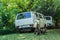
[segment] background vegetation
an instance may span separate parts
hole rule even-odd
[[[33,11],[35,11],[41,13],[45,15],[48,15],[53,16],[57,23],[60,24],[60,0],[0,0],[0,31],[1,29],[5,30],[8,29],[6,30],[11,30],[11,31],[15,29],[14,23],[16,15],[17,13],[18,15],[18,12]]]

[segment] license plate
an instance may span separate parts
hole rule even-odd
[[[28,27],[26,26],[21,26],[24,27]]]
[[[21,27],[31,27],[27,25],[23,26]]]
[[[21,28],[29,27],[31,26],[25,25],[18,27]]]
[[[28,26],[26,26],[21,26],[18,28],[24,28]]]

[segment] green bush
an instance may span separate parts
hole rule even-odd
[[[18,15],[18,12],[33,11],[36,11],[42,13],[46,15],[54,16],[55,14],[55,17],[54,18],[57,19],[58,22],[60,22],[60,5],[59,7],[60,3],[59,5],[60,2],[57,0],[23,0],[25,1],[21,0],[9,0],[11,1],[7,0],[0,0],[0,15],[2,18],[0,20],[0,26],[2,30],[4,26],[5,27],[9,29],[10,28],[11,29],[15,29],[14,23],[16,16],[17,13]],[[57,17],[58,18],[56,18],[56,17]]]

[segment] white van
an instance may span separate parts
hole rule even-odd
[[[46,20],[46,26],[48,27],[55,26],[55,22],[52,17],[53,16],[45,16]]]
[[[43,28],[46,26],[45,22],[46,22],[43,14],[34,12],[25,12],[17,14],[15,21],[15,27],[19,30],[27,29],[25,30],[30,29],[31,29],[31,30],[36,27],[37,27],[38,23],[40,26],[38,27]]]

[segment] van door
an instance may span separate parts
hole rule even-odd
[[[45,21],[43,15],[40,15],[39,13],[40,21],[39,20],[40,27],[44,27],[45,23]]]

